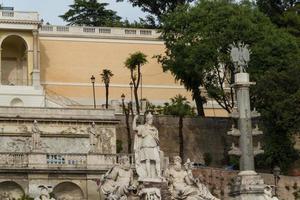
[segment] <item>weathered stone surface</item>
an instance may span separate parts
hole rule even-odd
[[[204,154],[210,154],[212,158],[212,166],[222,166],[227,155],[233,140],[231,136],[227,136],[227,131],[231,128],[232,124],[231,120],[227,118],[185,118],[183,130],[184,136],[184,150],[186,157],[196,162],[204,163]],[[166,156],[171,157],[179,155],[178,125],[178,118],[167,116],[154,116],[154,126],[159,130],[160,148]],[[127,133],[125,125],[125,117],[118,114],[117,119],[121,120],[117,127],[117,139],[122,141],[122,152],[126,153],[127,147]],[[133,132],[131,132],[131,133],[133,142]]]

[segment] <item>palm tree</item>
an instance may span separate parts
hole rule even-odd
[[[189,101],[187,101],[186,97],[183,96],[179,94],[180,95],[177,95],[173,98],[169,99],[171,100],[171,103],[166,103],[164,107],[164,114],[168,115],[172,115],[178,117],[179,119],[179,127],[178,131],[179,143],[179,147],[180,157],[183,159],[185,159],[184,154],[184,144],[183,125],[183,121],[184,117],[188,116],[192,116],[195,115],[193,107],[190,105]]]
[[[108,104],[109,88],[110,80],[113,76],[114,75],[111,70],[107,69],[103,69],[102,73],[100,74],[102,78],[102,82],[104,83],[106,92],[106,109],[108,109]]]
[[[134,94],[136,105],[136,111],[139,115],[140,113],[140,109],[138,95],[138,89],[140,84],[141,78],[141,67],[147,63],[148,62],[146,58],[148,57],[143,53],[141,52],[136,52],[136,53],[129,55],[131,56],[127,58],[125,62],[125,67],[129,69],[130,71],[131,80],[133,84],[134,90]]]

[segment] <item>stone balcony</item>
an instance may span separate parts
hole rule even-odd
[[[149,29],[137,29],[133,28],[103,27],[94,27],[66,26],[61,26],[43,25],[40,29],[40,36],[52,36],[73,37],[96,38],[105,38],[132,39],[155,40],[159,40],[160,32],[159,34],[157,30]]]
[[[39,23],[40,25],[39,14],[36,12],[30,12],[16,11],[4,10],[0,10],[0,29],[9,29],[28,30],[37,30],[38,28]]]
[[[36,12],[30,12],[16,11],[4,10],[0,10],[0,20],[7,20],[24,21],[35,21],[33,22],[39,21],[39,14]]]
[[[58,170],[63,171],[75,170],[82,171],[82,170],[89,171],[89,170],[96,171],[105,171],[109,169],[113,166],[119,163],[119,158],[125,155],[119,154],[64,154],[53,154],[33,152],[31,153],[18,153],[0,152],[0,170],[30,170],[56,171]],[[134,159],[133,155],[127,155],[130,159],[132,165],[134,166]]]

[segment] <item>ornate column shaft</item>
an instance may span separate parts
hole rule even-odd
[[[243,171],[254,171],[254,156],[252,136],[252,127],[251,112],[250,103],[249,88],[251,83],[249,81],[249,74],[247,73],[237,73],[235,76],[235,87],[237,98],[238,109],[239,117],[238,123],[239,129],[241,134],[239,140],[241,153],[240,164],[240,169]]]

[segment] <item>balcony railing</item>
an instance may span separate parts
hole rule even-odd
[[[29,21],[35,21],[35,22],[39,21],[39,16],[37,12],[28,12],[16,11],[4,10],[0,10],[0,19],[12,20]]]
[[[52,154],[40,153],[34,152],[36,153],[0,153],[0,169],[6,169],[10,168],[11,169],[17,168],[30,169],[34,168],[35,169],[46,169],[50,170],[55,169],[79,169],[104,170],[108,169],[114,165],[118,164],[120,162],[120,158],[127,154],[65,154]],[[132,155],[128,155],[131,165],[134,166],[134,155],[130,154]]]
[[[86,168],[87,166],[87,155],[83,154],[47,154],[47,163],[49,167],[64,167],[81,168]]]
[[[16,167],[14,168],[27,167],[28,165],[28,154],[24,153],[0,153],[0,167]]]
[[[154,39],[158,40],[160,35],[157,30],[151,29],[135,29],[131,28],[103,27],[90,27],[68,26],[61,26],[43,25],[40,30],[41,36],[43,36],[43,34],[50,35],[61,35],[70,36],[77,37],[75,36],[92,37],[110,37],[129,38],[133,38]]]

